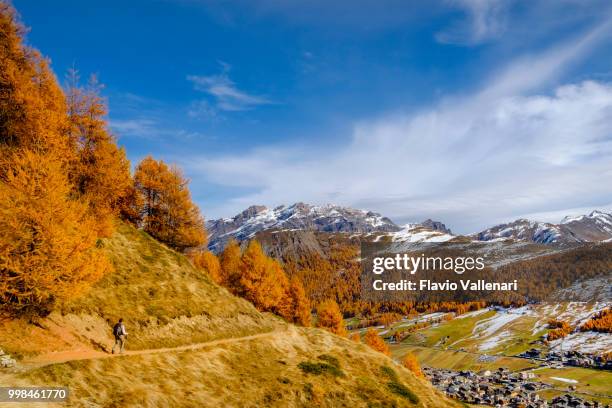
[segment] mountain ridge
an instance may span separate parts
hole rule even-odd
[[[349,233],[367,236],[376,235],[388,235],[392,241],[415,242],[444,242],[463,236],[454,234],[444,223],[429,218],[419,223],[398,225],[388,217],[373,211],[330,204],[322,205],[313,205],[300,202],[288,206],[282,205],[272,208],[261,205],[253,205],[231,218],[224,218],[208,221],[206,225],[209,235],[208,249],[219,253],[231,238],[241,242],[251,240],[259,233],[265,231],[315,231],[327,233]],[[545,222],[520,218],[510,222],[498,224],[476,233],[465,235],[469,240],[482,241],[511,240],[541,244],[577,244],[591,242],[600,242],[612,240],[612,214],[597,209],[588,214],[576,216],[566,216],[558,223]]]

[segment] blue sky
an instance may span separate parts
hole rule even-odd
[[[472,232],[495,223],[523,216],[554,221],[565,215],[612,207],[612,13],[610,2],[573,0],[541,1],[485,0],[402,1],[398,0],[310,1],[293,0],[54,1],[13,0],[25,24],[31,28],[27,41],[49,56],[60,79],[73,64],[84,78],[95,72],[106,86],[112,128],[134,164],[147,154],[179,164],[191,180],[192,193],[207,218],[233,215],[252,204],[277,205],[301,201],[319,204],[334,203],[379,211],[399,223],[438,218],[459,232]]]

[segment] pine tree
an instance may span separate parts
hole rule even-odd
[[[320,303],[317,308],[317,326],[325,329],[335,334],[342,336],[346,336],[347,332],[344,326],[343,318],[338,305],[335,301],[330,299],[331,300],[326,300]]]
[[[181,251],[187,248],[201,246],[206,243],[206,234],[204,226],[204,221],[197,206],[192,202],[188,186],[188,182],[177,167],[167,165],[162,161],[157,161],[149,156],[141,161],[136,170],[134,178],[136,190],[141,194],[144,205],[142,212],[142,226],[145,231],[158,240],[177,250]]]
[[[372,328],[369,328],[364,337],[364,342],[369,346],[375,350],[387,355],[391,355],[389,349],[387,345],[384,341],[378,334],[376,330]]]

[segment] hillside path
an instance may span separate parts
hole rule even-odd
[[[71,361],[110,358],[138,355],[162,353],[195,350],[220,345],[242,342],[262,338],[271,337],[287,330],[287,328],[278,328],[271,331],[240,337],[228,338],[220,339],[180,346],[154,349],[132,350],[125,350],[122,354],[106,352],[88,349],[80,350],[71,350],[41,354],[28,359],[25,359],[19,363],[20,366],[30,368],[40,367],[52,364],[63,363]],[[126,346],[129,347],[129,336]]]

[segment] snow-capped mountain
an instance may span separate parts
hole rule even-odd
[[[558,225],[554,224],[523,219],[519,219],[510,223],[497,225],[474,235],[476,239],[482,241],[489,241],[503,239],[512,239],[522,241],[528,241],[545,244],[561,242],[559,241],[567,242],[566,234],[569,236],[569,242],[578,242]]]
[[[565,217],[561,222],[562,225],[572,232],[574,236],[582,241],[590,242],[595,241],[603,241],[612,239],[612,214],[599,211],[593,211],[588,215],[584,215],[576,217]]]
[[[558,224],[548,223],[523,219],[519,219],[510,223],[498,225],[471,236],[480,241],[507,239],[545,244],[560,243],[565,244],[569,243],[592,242],[606,241],[612,239],[612,214],[605,213],[600,211],[594,211],[590,214],[574,217],[566,217]]]
[[[252,206],[232,218],[227,218],[210,221],[206,225],[209,235],[209,249],[213,251],[220,251],[231,237],[239,241],[247,240],[255,236],[260,231],[273,229],[294,230],[310,230],[327,232],[368,233],[377,231],[386,232],[400,231],[399,227],[389,219],[374,212],[332,205],[316,206],[303,203],[297,203],[290,206],[281,206],[271,209],[264,206]]]

